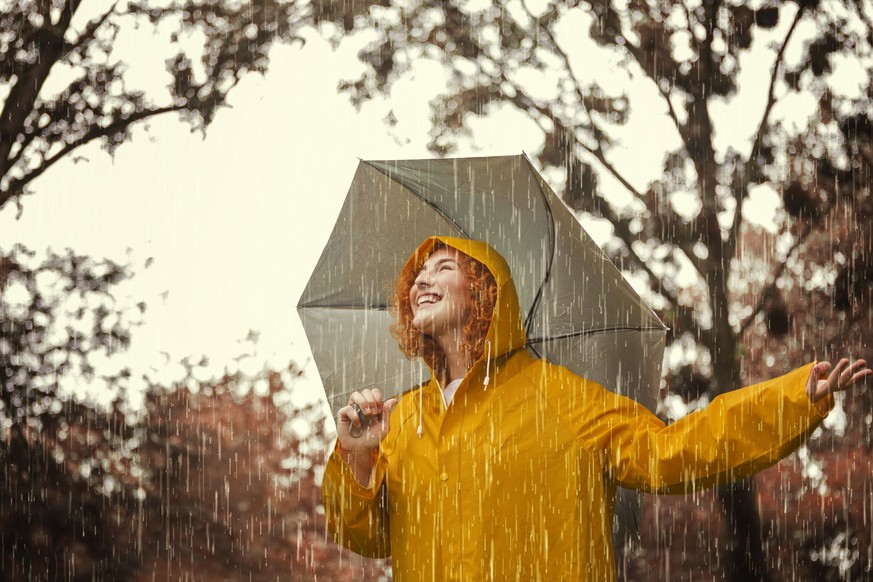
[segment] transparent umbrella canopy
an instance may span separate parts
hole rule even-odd
[[[536,171],[527,155],[441,159],[361,161],[329,240],[297,306],[329,402],[334,413],[348,402],[351,391],[379,387],[385,398],[396,395],[429,378],[429,372],[420,361],[406,360],[389,331],[393,318],[387,309],[394,281],[408,257],[428,235],[442,235],[488,241],[508,261],[524,314],[529,350],[654,410],[660,379],[666,328]]]

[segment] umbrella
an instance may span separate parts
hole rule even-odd
[[[442,235],[488,241],[509,262],[523,312],[530,351],[616,392],[632,397],[654,411],[666,334],[665,327],[538,173],[527,155],[360,162],[334,229],[297,307],[329,402],[334,413],[348,402],[351,391],[378,386],[386,399],[426,380],[429,372],[420,362],[405,359],[388,329],[393,320],[387,308],[393,282],[408,257],[428,235]]]

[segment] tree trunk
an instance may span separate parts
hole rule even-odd
[[[734,582],[769,582],[771,579],[768,573],[765,552],[765,541],[762,537],[762,531],[757,499],[755,483],[751,478],[718,488],[718,495],[726,521],[730,543],[726,574],[728,579]]]
[[[727,535],[730,549],[726,559],[726,579],[735,582],[770,582],[765,554],[765,548],[757,499],[755,482],[751,478],[718,487],[718,495],[727,528]],[[736,357],[738,339],[726,321],[726,317],[715,320],[723,325],[716,327],[716,348],[713,354],[714,375],[718,379],[717,394],[728,392],[742,386],[740,367]],[[727,306],[726,293],[721,299],[725,302],[720,305]]]
[[[757,505],[754,480],[748,479],[719,487],[718,496],[727,527],[727,536],[730,548],[726,560],[726,579],[734,582],[769,581],[759,511]],[[737,354],[738,338],[728,320],[729,300],[726,271],[715,268],[710,285],[710,297],[714,313],[713,337],[710,346],[714,376],[717,382],[715,392],[716,396],[743,386]],[[725,252],[723,248],[715,247],[717,251]],[[717,254],[716,259],[722,264],[721,258]]]

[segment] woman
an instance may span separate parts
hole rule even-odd
[[[407,357],[421,356],[432,369],[432,380],[398,398],[382,402],[379,390],[356,391],[337,417],[338,442],[325,470],[323,490],[329,529],[337,542],[367,557],[392,556],[396,580],[612,580],[615,576],[611,529],[615,487],[620,486],[656,493],[680,493],[746,477],[780,460],[805,440],[832,407],[831,392],[844,389],[871,374],[865,363],[842,360],[825,379],[830,363],[809,364],[782,377],[725,394],[701,410],[667,427],[643,406],[528,353],[517,296],[506,261],[484,242],[431,236],[415,252],[400,273],[395,302],[398,320],[394,332]]]

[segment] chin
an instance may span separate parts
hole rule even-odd
[[[417,325],[413,323],[412,327],[424,336],[433,336],[433,330],[425,325]]]

